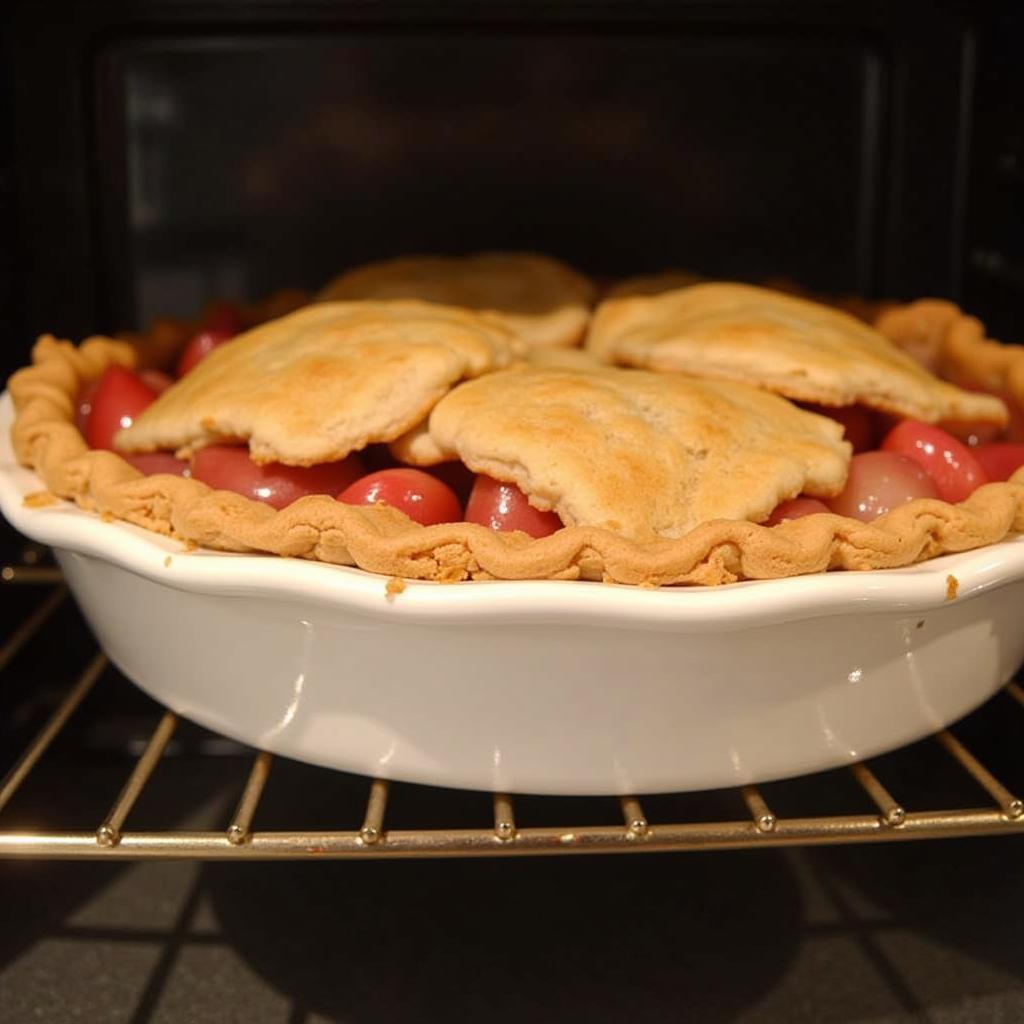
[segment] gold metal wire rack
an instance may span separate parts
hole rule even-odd
[[[3,831],[3,811],[89,692],[103,678],[109,662],[99,650],[88,661],[54,711],[0,783],[0,857],[78,859],[227,859],[232,860],[456,857],[655,852],[859,843],[1000,834],[1024,833],[1024,805],[951,730],[941,730],[933,738],[988,800],[978,806],[916,811],[903,805],[867,763],[854,763],[848,768],[868,810],[859,814],[788,817],[776,815],[757,786],[744,786],[738,792],[749,814],[736,820],[665,822],[648,819],[640,796],[618,797],[622,824],[555,827],[522,827],[517,823],[515,799],[508,794],[492,793],[493,819],[474,828],[388,829],[386,818],[390,783],[382,779],[369,780],[362,826],[356,829],[266,831],[256,825],[260,801],[274,765],[273,754],[256,751],[233,813],[220,831],[144,831],[128,828],[129,817],[180,723],[173,711],[164,712],[103,820],[91,831]],[[47,587],[49,592],[0,648],[0,672],[49,621],[68,596],[58,569],[30,565],[0,567],[0,585],[8,587]],[[1024,715],[1024,687],[1011,681],[997,697]]]

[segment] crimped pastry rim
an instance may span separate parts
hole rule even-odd
[[[898,569],[869,573],[835,572],[772,580],[741,582],[727,586],[647,588],[554,580],[480,581],[455,586],[425,581],[403,581],[400,594],[394,594],[393,580],[361,569],[304,560],[199,550],[183,555],[179,542],[121,521],[106,521],[63,501],[42,511],[22,506],[22,495],[38,486],[33,473],[14,465],[8,454],[7,468],[0,467],[0,511],[23,533],[64,553],[61,560],[74,582],[80,560],[120,570],[191,597],[286,601],[300,609],[303,617],[352,613],[385,623],[459,627],[600,625],[689,634],[722,633],[852,612],[898,614],[915,623],[983,593],[1024,579],[1024,535],[984,548]],[[0,396],[0,422],[9,423],[12,412],[9,396]],[[956,577],[957,601],[950,604],[949,576]]]
[[[501,534],[468,522],[422,527],[391,508],[346,506],[327,496],[306,497],[279,511],[232,493],[212,490],[201,482],[163,475],[144,477],[115,453],[89,450],[72,422],[80,383],[95,377],[111,362],[133,363],[131,346],[104,338],[91,338],[78,347],[44,335],[33,349],[33,365],[13,375],[9,387],[16,411],[11,437],[19,463],[35,470],[50,493],[88,509],[212,550],[274,554],[357,567],[390,577],[455,583],[466,579],[545,580],[597,580],[648,587],[682,584],[706,585],[790,577],[839,568],[863,570],[897,568],[943,555],[984,547],[1024,530],[1024,468],[1007,483],[986,484],[960,505],[922,498],[869,523],[823,513],[771,527],[745,522],[711,521],[676,540],[636,543],[594,527],[568,527],[537,541],[519,533]],[[1016,382],[1024,377],[1024,348],[1000,346],[975,335],[977,322],[961,313],[951,317],[946,303],[943,337],[955,341],[955,351],[969,350],[1017,394]]]

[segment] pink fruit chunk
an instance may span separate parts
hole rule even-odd
[[[878,451],[853,455],[846,484],[841,494],[828,500],[829,508],[835,513],[868,522],[889,511],[918,498],[934,498],[938,496],[938,490],[933,480],[915,461],[904,455],[890,452]]]
[[[825,503],[817,499],[802,496],[779,503],[765,524],[770,526],[822,512],[827,513],[831,511]]]
[[[315,494],[334,495],[364,473],[359,457],[351,454],[344,460],[307,467],[288,466],[280,463],[258,464],[250,460],[248,449],[242,446],[215,445],[200,449],[193,458],[192,477],[216,489],[233,491],[251,499],[262,501],[278,509],[283,508],[302,497]]]
[[[939,427],[913,420],[905,420],[894,427],[884,439],[881,446],[882,451],[904,455],[917,463],[934,480],[940,499],[955,503],[965,500],[979,485],[989,482],[986,473],[969,448],[950,434]]]
[[[480,524],[497,531],[519,530],[537,538],[548,536],[562,527],[561,519],[553,512],[539,510],[530,505],[527,496],[514,484],[504,483],[483,475],[478,475],[467,505],[465,515],[466,521]]]

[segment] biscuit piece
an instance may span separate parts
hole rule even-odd
[[[429,431],[428,420],[424,420],[390,444],[391,453],[401,462],[417,466],[431,466],[455,459],[454,455],[441,449]],[[527,351],[514,365],[528,365],[588,372],[607,368],[587,350],[572,348],[535,348]]]
[[[619,280],[608,289],[605,298],[641,296],[652,296],[690,286],[707,281],[706,277],[691,271],[680,269],[670,269],[652,273],[633,276]]]
[[[561,348],[552,349],[537,349],[529,350],[520,360],[523,364],[537,367],[556,368],[586,372],[605,368],[605,364],[596,358],[594,354],[584,349],[574,348],[567,349]]]
[[[503,323],[526,346],[573,346],[583,338],[596,291],[587,279],[559,261],[539,254],[486,252],[461,257],[439,256],[413,256],[373,263],[347,271],[326,286],[318,296],[318,301],[335,300],[409,298],[458,306],[489,313]]]
[[[1008,413],[1002,402],[991,396],[967,392],[934,377],[877,331],[844,312],[797,297],[752,286],[709,282],[649,297],[616,298],[602,303],[595,315],[587,342],[588,349],[607,362],[661,371],[677,371],[739,381],[795,399],[830,406],[860,404],[898,416],[931,422],[956,420],[1004,423]]]
[[[121,451],[133,453],[165,449],[184,451],[223,441],[248,441],[253,461],[307,465],[336,460],[373,442],[393,440],[421,421],[454,383],[508,365],[513,340],[503,326],[474,312],[414,301],[327,303],[312,305],[246,333],[216,348],[182,380],[162,394],[115,442]]]
[[[438,404],[429,418],[429,435],[442,453],[460,458],[470,469],[519,486],[538,509],[554,509],[566,525],[597,526],[637,541],[680,537],[699,524],[720,518],[763,520],[781,500],[802,493],[825,496],[837,493],[844,484],[851,451],[837,422],[799,409],[775,395],[734,383],[611,368],[581,371],[549,366],[519,366],[460,386]]]
[[[415,466],[431,466],[454,460],[454,456],[440,448],[429,431],[428,419],[424,419],[392,442],[389,446],[392,455],[402,463]]]
[[[416,466],[431,466],[458,458],[453,452],[442,450],[429,430],[429,417],[425,419],[390,444],[391,453],[401,462]],[[535,348],[526,351],[513,365],[566,369],[581,372],[590,372],[607,368],[592,353],[576,348]]]

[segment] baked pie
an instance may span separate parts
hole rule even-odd
[[[589,280],[558,260],[534,253],[485,252],[464,256],[414,256],[373,263],[344,272],[318,294],[317,301],[417,299],[484,312],[496,318],[527,346],[574,346],[583,338],[596,290]]]
[[[938,381],[900,350],[903,344],[931,345],[931,362],[965,384],[1024,398],[1024,353],[987,341],[979,324],[945,303],[890,309],[875,331],[831,309],[742,286],[699,284],[684,301],[673,295],[610,299],[597,315],[586,351],[526,352],[505,321],[489,313],[405,299],[320,302],[225,341],[162,395],[132,371],[137,352],[128,344],[98,337],[77,346],[44,336],[33,350],[33,365],[12,377],[14,451],[56,497],[208,548],[318,559],[393,576],[449,582],[470,579],[586,579],[642,585],[713,584],[838,569],[883,569],[995,542],[1024,526],[1024,445],[982,445],[960,463],[943,457],[957,441],[928,423],[905,421],[888,433],[881,452],[850,453],[848,410],[808,412],[782,396],[797,379],[807,387],[794,397],[821,404],[851,402],[923,420],[971,420],[975,428],[999,432],[1007,411],[1000,399]],[[880,504],[864,507],[858,487],[872,458],[884,463],[896,490]],[[129,395],[133,424],[117,436],[103,424],[116,423]],[[721,355],[740,339],[746,365]],[[641,362],[655,369],[601,364],[597,356],[612,362]],[[668,296],[678,317],[657,304]],[[662,363],[660,349],[679,357]]]

